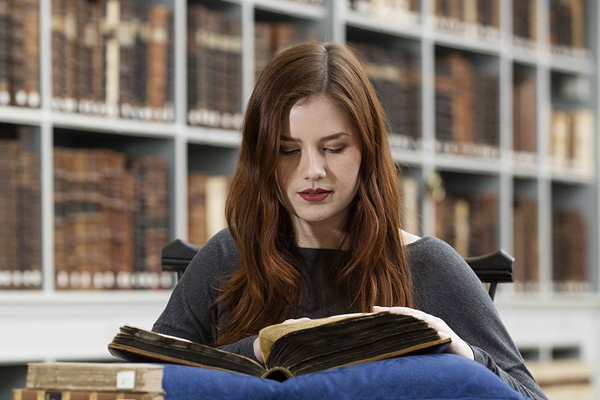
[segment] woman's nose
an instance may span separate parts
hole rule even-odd
[[[326,175],[325,162],[324,158],[317,154],[307,154],[302,161],[302,172],[303,178],[309,180],[313,181],[322,178]]]

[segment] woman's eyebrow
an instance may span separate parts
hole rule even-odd
[[[343,132],[339,132],[334,134],[324,137],[319,140],[319,142],[322,142],[334,139],[337,139],[343,136],[351,136],[347,133]],[[281,139],[281,140],[287,142],[303,142],[299,139],[294,138],[287,136],[283,136],[282,134]]]

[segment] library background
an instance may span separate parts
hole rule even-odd
[[[188,0],[0,0],[0,389],[0,399],[9,398],[12,387],[23,387],[28,361],[111,361],[106,346],[123,323],[149,328],[161,312],[176,280],[160,269],[160,249],[175,237],[200,245],[223,226],[222,207],[237,159],[243,111],[257,76],[274,55],[295,44],[311,41],[346,42],[364,63],[389,117],[391,143],[404,198],[404,229],[419,236],[438,235],[466,257],[485,254],[502,248],[516,257],[516,283],[501,285],[494,302],[536,379],[551,399],[600,399],[600,267],[600,196],[597,151],[599,8],[595,0]]]

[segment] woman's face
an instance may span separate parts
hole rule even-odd
[[[362,153],[360,140],[355,127],[342,111],[327,96],[312,96],[305,101],[295,105],[290,110],[289,117],[284,120],[280,151],[277,166],[277,180],[283,199],[284,205],[291,215],[296,230],[306,232],[315,231],[310,228],[339,229],[358,188],[358,177]]]

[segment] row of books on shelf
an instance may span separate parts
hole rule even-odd
[[[498,196],[493,192],[474,195],[446,195],[443,200],[435,202],[435,236],[449,243],[463,257],[474,257],[498,251]],[[583,216],[580,211],[573,209],[556,209],[552,211],[553,253],[553,263],[552,272],[553,290],[559,292],[585,292],[591,289],[587,272],[587,227]],[[516,261],[514,291],[540,291],[537,201],[526,197],[517,197],[514,202],[513,220],[514,256]],[[402,178],[402,187],[404,206],[402,223],[405,230],[412,233],[419,233],[419,205],[417,185],[413,178]]]
[[[54,223],[56,289],[155,289],[172,287],[172,275],[161,273],[160,252],[169,239],[169,185],[167,160],[159,155],[132,155],[108,149],[86,149],[55,147],[54,152]],[[14,131],[13,139],[3,139],[0,143],[0,175],[4,190],[0,195],[0,211],[3,223],[0,233],[0,289],[31,289],[41,287],[39,158],[32,148],[33,128],[9,125]],[[435,235],[448,242],[464,257],[485,254],[497,250],[498,201],[496,193],[469,196],[449,196],[435,205],[436,225]],[[556,283],[555,290],[579,291],[588,289],[586,251],[587,232],[584,218],[578,210],[554,209],[553,214],[553,279]],[[200,246],[226,225],[224,208],[231,177],[193,171],[188,174],[188,241]],[[514,205],[514,253],[517,263],[515,288],[519,290],[536,290],[539,286],[537,216],[537,202],[527,198],[516,198]],[[420,186],[415,178],[405,177],[400,180],[403,202],[402,226],[409,232],[418,234],[420,230]]]
[[[419,56],[409,49],[390,49],[385,47],[354,42],[347,44],[362,62],[369,77],[386,112],[391,131],[395,134],[406,138],[410,138],[406,144],[409,149],[418,149],[418,141],[421,136],[421,66]]]
[[[229,129],[237,129],[241,126],[242,90],[242,45],[241,26],[239,17],[223,12],[212,10],[201,4],[189,4],[188,9],[188,26],[187,30],[188,40],[188,62],[187,66],[188,80],[188,122],[192,125],[198,125]]]
[[[499,40],[500,36],[500,0],[434,0],[433,4],[434,12],[434,23],[437,28],[443,30],[488,40]]]
[[[107,149],[77,149],[56,147],[54,151],[55,263],[56,281],[54,286],[58,289],[151,289],[168,288],[172,286],[171,274],[162,274],[160,252],[169,240],[169,197],[167,160],[163,156],[151,155],[131,155]]]
[[[34,148],[34,135],[33,128],[24,126],[12,125],[3,125],[0,143],[0,225],[0,289],[38,289],[42,286],[41,263],[41,234],[40,167],[39,157]]]
[[[436,53],[435,72],[435,107],[436,151],[441,152],[480,157],[499,157],[499,80],[497,74],[489,73],[476,66],[474,62],[458,51],[450,51]]]
[[[52,66],[53,110],[67,112],[79,112],[84,114],[157,121],[173,121],[173,13],[165,5],[152,3],[141,0],[52,0]]]
[[[501,0],[433,0],[433,8],[434,24],[437,29],[480,39],[498,41],[500,38]],[[586,15],[588,8],[585,0],[549,0],[550,43],[555,54],[579,58],[590,58],[590,54],[586,47]],[[420,1],[415,0],[380,1],[375,0],[346,0],[348,8],[374,18],[393,21],[399,24],[419,24]],[[537,0],[512,0],[512,31],[515,45],[535,50],[538,36],[537,9]]]
[[[39,45],[40,32],[39,9],[39,0],[0,0],[0,106],[6,106],[10,105],[17,106],[23,106],[36,108],[40,106],[40,67],[39,56],[40,52]]]

